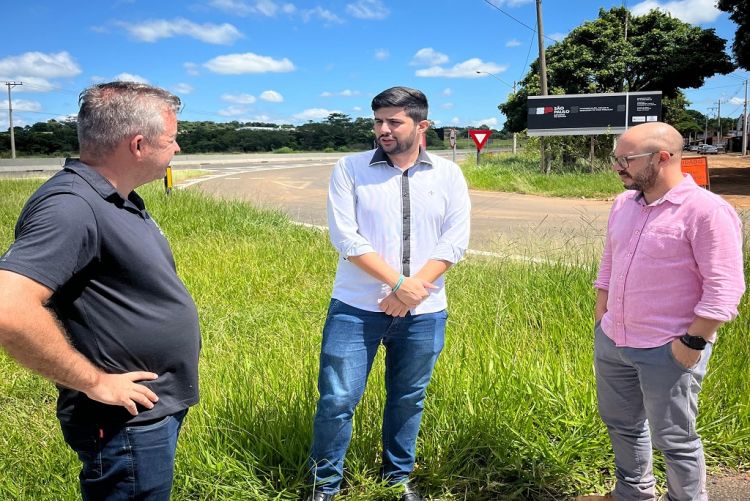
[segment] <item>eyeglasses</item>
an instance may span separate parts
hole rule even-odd
[[[651,152],[632,155],[626,155],[618,156],[610,155],[610,160],[612,164],[620,167],[620,169],[624,170],[629,168],[629,163],[631,160],[648,156],[651,157],[654,155],[661,153],[661,151],[657,151],[655,152]],[[670,157],[674,156],[674,154],[670,152]]]

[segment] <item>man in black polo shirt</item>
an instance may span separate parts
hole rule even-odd
[[[178,276],[168,243],[134,189],[164,175],[165,169],[179,148],[176,141],[179,98],[159,88],[137,83],[117,82],[93,86],[81,93],[78,126],[81,161],[68,161],[63,169],[40,187],[27,202],[16,225],[15,241],[0,259],[0,345],[19,362],[55,382],[59,389],[57,413],[66,442],[75,450],[83,464],[80,480],[83,499],[170,499],[177,437],[187,409],[198,401],[198,358],[200,338],[196,305]]]

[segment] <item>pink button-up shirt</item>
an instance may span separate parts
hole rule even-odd
[[[608,291],[607,311],[602,319],[601,328],[618,346],[645,348],[660,346],[685,333],[696,316],[725,322],[735,318],[740,299],[745,289],[743,271],[741,222],[733,208],[720,197],[697,186],[690,176],[686,175],[683,181],[654,203],[647,205],[640,192],[630,190],[618,196],[611,209],[605,246],[595,287]]]

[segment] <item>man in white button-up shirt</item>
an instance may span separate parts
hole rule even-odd
[[[314,486],[313,501],[329,501],[338,492],[343,475],[343,460],[351,439],[353,413],[365,389],[366,381],[380,343],[386,350],[386,400],[383,424],[383,479],[394,485],[403,486],[402,501],[418,501],[422,498],[408,479],[414,465],[416,440],[420,424],[425,392],[443,343],[447,315],[443,273],[462,258],[469,241],[470,205],[466,183],[458,165],[420,149],[421,140],[429,127],[427,99],[421,91],[396,86],[377,95],[372,101],[378,149],[342,158],[335,167],[329,186],[328,215],[331,241],[340,255],[332,296],[323,333],[318,386],[320,394],[314,425],[314,434],[310,461]]]

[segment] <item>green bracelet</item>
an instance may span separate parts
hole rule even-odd
[[[405,275],[401,274],[397,282],[393,288],[392,287],[392,292],[396,292],[400,287],[405,279]]]

